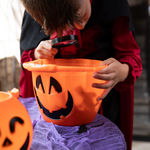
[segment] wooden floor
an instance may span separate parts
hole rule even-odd
[[[133,132],[134,136],[143,136],[150,137],[150,100],[149,95],[147,91],[146,85],[146,81],[141,80],[143,79],[138,79],[140,80],[135,83],[135,91],[134,95],[135,93],[134,104],[134,123]]]
[[[132,150],[150,150],[150,142],[137,141],[133,141],[132,144]]]

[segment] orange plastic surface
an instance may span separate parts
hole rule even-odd
[[[97,102],[97,98],[106,90],[102,89],[93,88],[91,83],[104,83],[105,81],[100,80],[93,78],[93,73],[102,69],[107,66],[100,66],[101,62],[97,60],[79,59],[54,59],[52,60],[40,59],[34,61],[28,62],[23,64],[23,67],[30,71],[32,71],[33,87],[37,104],[44,120],[48,122],[53,122],[54,124],[70,126],[79,125],[85,124],[93,121],[94,120],[101,105],[102,100]],[[61,116],[60,115],[60,119],[56,118],[49,117],[47,114],[51,113],[56,113],[63,109],[67,109],[67,103],[71,103],[73,100],[73,105],[71,108],[70,112],[65,115],[63,112]],[[60,91],[55,90],[58,86]],[[54,83],[58,83],[55,86]],[[51,86],[51,91],[49,90]],[[45,109],[47,113],[45,113]]]
[[[33,130],[31,121],[27,111],[21,102],[15,97],[8,92],[0,92],[0,134],[0,150],[19,150],[24,147],[26,147],[27,150],[29,150],[31,143],[33,134]],[[27,144],[24,143],[27,142]]]
[[[18,99],[19,97],[19,90],[17,88],[13,88],[10,92],[9,90],[8,92]]]

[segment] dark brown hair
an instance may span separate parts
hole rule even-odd
[[[57,32],[58,36],[61,36],[64,29],[66,29],[66,25],[70,27],[71,29],[74,25],[74,21],[75,23],[79,23],[82,22],[82,17],[77,13],[79,9],[81,4],[80,0],[21,0],[21,1],[23,4],[28,13],[41,25],[47,35],[49,35],[53,33],[55,31]]]

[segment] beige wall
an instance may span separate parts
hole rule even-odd
[[[20,57],[19,42],[21,27],[22,17],[24,10],[24,8],[20,1],[21,0],[0,0],[0,21],[1,19],[0,28],[0,59],[4,58],[5,57],[15,56],[16,57],[18,61],[20,61]]]
[[[19,88],[20,72],[21,67],[20,64],[20,47],[19,43],[21,28],[22,18],[24,10],[24,8],[20,1],[21,0],[0,0],[0,46],[0,90],[2,91],[6,91],[10,90],[15,87],[18,88]]]

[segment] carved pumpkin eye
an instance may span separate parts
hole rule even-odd
[[[21,124],[25,123],[24,122],[20,117],[13,117],[10,121],[10,130],[12,134],[14,132],[15,122],[17,122]]]
[[[40,85],[41,85],[43,93],[45,93],[44,87],[43,84],[41,77],[42,76],[38,76],[36,80],[36,86],[38,90]]]
[[[51,94],[51,91],[52,85],[58,93],[62,92],[62,88],[58,82],[57,80],[52,77],[50,77],[50,81],[49,94]],[[40,86],[41,84],[42,92],[45,93],[45,91],[42,80],[40,75],[39,75],[36,80],[36,88],[39,89],[40,89]]]
[[[58,93],[62,92],[62,88],[58,82],[57,80],[52,77],[50,77],[50,82],[49,95],[51,92],[51,88],[53,85],[55,89]]]

